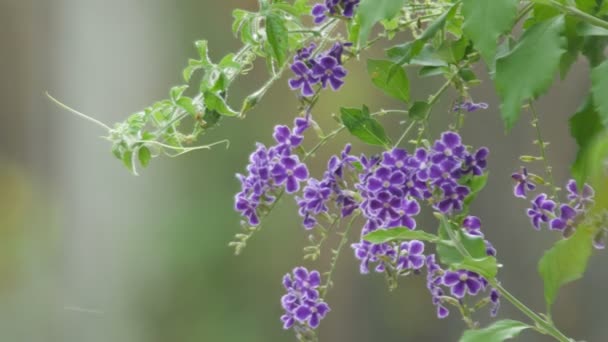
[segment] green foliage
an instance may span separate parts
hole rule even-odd
[[[539,262],[538,269],[540,274],[543,279],[546,304],[550,309],[556,298],[559,290],[563,285],[581,278],[586,269],[588,260],[592,251],[592,242],[593,236],[588,228],[589,227],[579,226],[576,232],[571,238],[557,242],[554,247],[547,251]]]
[[[366,143],[373,145],[386,147],[390,147],[390,141],[384,130],[384,129],[380,123],[370,115],[369,110],[365,105],[362,109],[350,108],[340,108],[341,116],[341,121],[351,134]]]
[[[266,18],[266,35],[271,48],[272,54],[278,65],[283,65],[287,58],[289,48],[288,41],[288,30],[283,18],[274,13],[270,13]]]
[[[509,320],[500,320],[485,328],[473,330],[467,330],[459,340],[461,342],[500,342],[517,337],[521,332],[532,327],[519,321]]]
[[[440,216],[439,235],[440,239],[445,240],[457,240],[454,242],[461,245],[464,250],[460,250],[456,246],[444,245],[437,245],[437,253],[442,263],[449,265],[455,265],[462,264],[467,256],[473,259],[483,259],[487,257],[486,248],[484,239],[478,236],[473,236],[465,233],[458,227],[452,223],[449,222],[445,216]]]
[[[592,97],[588,96],[584,103],[574,115],[569,119],[571,136],[575,138],[578,146],[578,150],[576,160],[572,167],[572,173],[580,184],[586,180],[588,173],[587,167],[588,167],[587,159],[589,148],[596,137],[603,131],[604,127],[597,112],[594,107]]]
[[[375,244],[412,240],[418,240],[430,242],[437,242],[441,240],[438,236],[419,230],[412,230],[407,228],[399,227],[394,228],[377,230],[368,234],[363,237],[363,239]]]
[[[404,0],[361,0],[357,13],[357,21],[359,26],[358,31],[358,39],[357,43],[359,47],[363,46],[367,41],[371,30],[374,25],[382,20],[389,20],[396,16],[404,3]]]
[[[410,97],[409,92],[409,81],[403,68],[390,61],[369,59],[367,62],[367,71],[374,85],[382,90],[387,94],[395,98],[404,102],[408,102]],[[389,73],[393,67],[396,67],[396,72],[389,78]]]
[[[432,107],[431,106],[428,102],[422,101],[417,101],[410,107],[409,112],[409,117],[414,120],[418,120],[420,121],[425,120],[428,116]]]
[[[503,34],[510,31],[514,23],[518,13],[518,0],[495,0],[491,1],[463,0],[462,12],[465,19],[463,28],[466,35],[474,42],[475,46],[488,65],[492,63],[496,54],[498,38]]]
[[[565,21],[563,15],[552,19],[535,24],[526,31],[513,49],[507,54],[497,59],[495,81],[497,90],[502,100],[501,108],[503,120],[507,130],[510,130],[518,119],[524,101],[534,99],[543,93],[549,88],[553,81],[555,73],[559,69],[560,58],[565,51],[564,47],[565,41],[561,35],[564,29]]]
[[[487,279],[493,279],[497,275],[498,271],[498,266],[496,258],[491,256],[487,256],[483,258],[473,258],[467,256],[460,262],[451,266],[455,269],[465,269],[477,273],[481,275]]]
[[[591,73],[593,102],[598,113],[601,121],[604,126],[608,128],[608,61],[606,61],[601,64],[593,69]]]

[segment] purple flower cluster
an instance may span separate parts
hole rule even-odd
[[[283,279],[283,283],[286,293],[281,299],[281,303],[285,313],[281,318],[284,329],[289,329],[296,325],[302,326],[309,328],[315,329],[319,326],[320,322],[330,310],[329,306],[320,298],[318,289],[321,281],[320,275],[318,271],[309,271],[303,267],[296,267],[291,274],[286,274]]]
[[[327,16],[335,16],[340,15],[347,18],[353,18],[356,8],[359,4],[360,0],[325,0],[324,3],[316,4],[313,8],[311,13],[314,18],[314,22],[317,24],[321,23],[326,20]]]
[[[367,166],[359,176],[357,187],[362,198],[360,207],[367,222],[362,231],[362,236],[377,229],[387,229],[398,227],[416,228],[415,218],[420,212],[420,201],[426,201],[432,204],[435,210],[448,214],[458,212],[463,209],[465,199],[470,193],[470,189],[461,182],[467,177],[473,177],[482,175],[487,164],[486,159],[489,153],[488,148],[482,148],[471,154],[462,143],[459,135],[454,132],[444,132],[429,150],[420,148],[411,155],[406,150],[394,149],[384,153],[380,159]],[[368,273],[370,263],[380,262],[375,271],[381,272],[385,270],[384,260],[391,260],[394,264],[397,260],[397,251],[389,244],[375,245],[362,240],[352,245],[356,256],[360,260],[362,273]]]
[[[301,95],[305,97],[313,96],[315,92],[313,86],[320,83],[324,90],[328,85],[335,91],[339,90],[344,83],[343,79],[347,76],[347,71],[342,65],[342,56],[344,51],[344,47],[351,45],[347,43],[345,44],[338,42],[330,49],[315,56],[316,45],[314,43],[309,46],[298,51],[290,68],[296,76],[288,80],[289,85],[292,90],[300,90]]]
[[[292,150],[299,147],[303,140],[303,134],[310,125],[310,118],[295,118],[293,130],[286,126],[280,125],[275,127],[273,136],[277,144],[269,148],[258,142],[256,150],[250,155],[247,169],[248,175],[236,174],[241,183],[241,190],[235,197],[235,208],[247,221],[251,226],[257,226],[260,221],[259,217],[260,211],[271,205],[276,199],[276,195],[280,189],[284,189],[286,193],[296,193],[300,187],[300,183],[308,179],[308,170],[306,166]]]
[[[561,231],[565,238],[572,235],[594,202],[593,200],[595,193],[592,187],[585,183],[581,189],[577,184],[576,181],[571,179],[566,183],[567,196],[568,202],[560,204],[553,200],[545,193],[538,194],[531,202],[531,208],[527,209],[527,214],[530,219],[534,229],[540,230],[543,224],[547,224],[551,230]],[[527,191],[535,190],[536,186],[530,178],[525,168],[522,168],[520,173],[515,173],[511,176],[516,182],[514,193],[516,197],[527,198]],[[601,248],[601,244],[596,244],[596,246]]]
[[[488,286],[487,280],[476,273],[465,270],[447,271],[442,269],[440,265],[436,262],[435,255],[432,254],[426,257],[427,275],[427,288],[431,294],[433,303],[437,309],[437,314],[438,318],[443,319],[449,315],[449,311],[444,305],[444,297],[447,297],[446,288],[449,289],[449,293],[460,302],[466,295],[475,296],[488,289],[489,293],[488,298],[491,305],[490,312],[491,316],[496,316],[500,305],[500,295],[497,290]]]
[[[346,145],[340,156],[332,156],[329,161],[327,168],[321,181],[311,177],[304,188],[302,197],[296,197],[299,208],[299,213],[303,220],[303,224],[306,229],[312,229],[317,223],[317,216],[321,214],[329,212],[328,201],[331,199],[340,211],[342,217],[349,216],[358,206],[357,202],[348,190],[348,183],[345,177],[345,171],[347,172],[355,170],[354,163],[359,163],[359,158],[350,155],[351,145]]]

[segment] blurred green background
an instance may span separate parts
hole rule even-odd
[[[69,105],[110,124],[166,96],[169,88],[178,83],[188,57],[194,56],[193,40],[208,38],[213,59],[240,47],[230,32],[232,8],[255,8],[257,0],[196,1],[192,0],[0,0],[0,116],[0,341],[138,342],[195,341],[294,341],[293,333],[282,331],[280,320],[281,276],[301,262],[307,235],[295,218],[294,200],[285,200],[239,258],[226,245],[239,230],[239,216],[232,211],[233,197],[239,186],[234,174],[243,170],[255,141],[270,143],[272,127],[277,123],[291,123],[298,102],[283,80],[245,121],[227,121],[204,139],[203,143],[228,137],[232,148],[198,152],[175,159],[158,159],[139,177],[132,176],[111,154],[108,142],[98,138],[104,131],[56,107],[43,95],[46,90]],[[466,143],[491,148],[490,181],[474,206],[474,213],[482,218],[488,236],[500,253],[502,283],[539,312],[543,307],[542,284],[536,273],[536,261],[559,236],[532,230],[524,213],[527,203],[512,197],[510,174],[519,167],[518,155],[536,153],[527,113],[511,134],[505,135],[497,110],[497,99],[491,82],[472,90],[476,100],[490,103],[490,109],[470,115],[463,131]],[[323,341],[456,341],[465,326],[456,314],[443,321],[437,320],[422,277],[404,279],[398,290],[388,294],[383,275],[359,276],[357,264],[349,249],[339,261],[335,285],[328,298],[333,310],[319,329]],[[585,279],[567,287],[560,294],[553,319],[568,335],[590,341],[607,340],[604,288],[608,277],[604,253],[595,253]],[[576,149],[568,133],[567,118],[576,110],[589,86],[586,61],[579,61],[565,82],[559,82],[539,101],[543,131],[550,142],[549,153],[558,180],[565,183]],[[339,94],[326,91],[313,115],[325,128],[334,125],[331,116],[339,107],[367,104],[373,109],[398,107],[370,85],[362,63],[351,63],[346,87]],[[265,82],[265,68],[258,68],[234,87],[233,101]],[[329,155],[339,152],[349,137],[343,136],[318,154],[311,166],[313,174],[319,177]],[[432,130],[438,134],[447,127],[453,92],[436,108]],[[411,72],[413,95],[420,100],[437,88],[442,79],[418,79]],[[385,119],[393,137],[403,129],[396,118]],[[499,316],[524,319],[505,302]],[[521,341],[549,341],[544,337],[525,332]],[[327,252],[321,261],[305,265],[323,270],[328,267]],[[434,227],[434,219],[421,216],[419,227]],[[355,143],[356,153],[378,151]],[[488,321],[484,313],[477,317],[484,323]],[[381,48],[369,55],[382,56]]]

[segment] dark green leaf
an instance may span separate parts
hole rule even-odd
[[[367,43],[367,40],[373,26],[380,21],[386,19],[390,20],[399,13],[399,11],[404,4],[404,0],[361,0],[360,4],[357,11],[357,20],[360,26],[358,38],[358,46],[360,47]]]
[[[429,66],[446,66],[449,64],[445,61],[450,59],[448,56],[442,56],[436,51],[433,48],[430,44],[426,44],[422,49],[419,54],[418,54],[407,63],[412,65]]]
[[[601,121],[605,127],[608,127],[608,60],[593,69],[591,73],[592,87],[593,102],[598,113]]]
[[[449,71],[449,69],[444,67],[429,66],[425,66],[419,69],[418,75],[422,78],[441,75]]]
[[[571,136],[576,140],[578,147],[578,151],[575,163],[572,167],[572,173],[579,183],[583,183],[586,179],[588,174],[587,165],[587,157],[589,147],[594,139],[604,128],[599,116],[593,105],[592,97],[589,95],[585,102],[573,116],[569,119]]]
[[[421,101],[416,101],[411,107],[409,110],[409,116],[411,119],[418,120],[425,120],[428,116],[431,109],[431,107],[427,102]]]
[[[211,92],[205,92],[204,94],[205,104],[207,109],[214,111],[222,115],[227,116],[236,116],[240,114],[235,111],[228,106],[223,98],[216,94]]]
[[[270,45],[273,57],[277,61],[278,65],[283,65],[287,58],[288,52],[288,31],[283,18],[281,16],[271,13],[266,18],[266,33],[269,45]]]
[[[538,23],[527,30],[514,48],[506,55],[496,60],[496,72],[495,81],[497,90],[502,100],[501,108],[503,120],[507,129],[510,130],[518,119],[524,101],[538,97],[548,89],[553,81],[555,73],[559,67],[560,59],[565,50],[564,45],[565,41],[561,35],[564,29],[565,23],[563,15],[549,20]]]
[[[580,226],[574,235],[568,239],[559,241],[555,246],[546,252],[539,262],[538,269],[541,276],[544,282],[544,290],[547,305],[550,309],[556,298],[559,290],[563,285],[581,278],[586,269],[588,260],[592,251],[592,235],[586,227]]]
[[[413,230],[406,228],[401,228],[393,228],[387,229],[377,230],[364,236],[364,240],[368,241],[375,244],[378,244],[395,241],[414,240],[419,240],[423,241],[436,242],[440,240],[438,236],[431,234],[418,230]]]
[[[463,0],[463,5],[462,12],[465,19],[464,24],[464,32],[473,42],[476,48],[489,66],[493,61],[496,55],[497,43],[499,36],[510,31],[514,25],[518,12],[518,8],[519,0],[495,0],[489,1],[467,0]]]
[[[341,108],[341,119],[344,126],[348,129],[350,133],[368,144],[386,147],[390,146],[390,141],[383,128],[378,121],[371,117],[366,107],[364,107],[363,110],[354,108]]]
[[[608,29],[603,28],[601,27],[595,26],[585,22],[580,22],[576,29],[579,36],[608,36]]]
[[[152,157],[150,150],[145,146],[143,146],[139,149],[138,156],[139,160],[142,166],[143,167],[147,167]]]
[[[411,60],[419,54],[420,54],[425,45],[424,41],[418,40],[414,41],[411,41],[403,44],[397,45],[387,49],[386,53],[388,57],[399,65],[410,63]]]
[[[485,328],[473,330],[466,330],[459,341],[462,342],[501,342],[516,337],[524,330],[531,328],[529,325],[513,320],[500,320]]]
[[[384,91],[388,95],[405,102],[409,101],[409,81],[404,69],[401,66],[395,65],[392,61],[368,59],[367,66],[368,73],[374,85]],[[389,80],[389,72],[394,65],[397,69]]]
[[[470,194],[465,198],[464,203],[467,208],[474,200],[477,196],[480,191],[486,186],[489,176],[489,172],[487,172],[480,176],[472,177],[466,184],[470,189]]]

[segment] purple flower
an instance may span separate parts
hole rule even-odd
[[[311,43],[308,47],[304,47],[298,50],[297,51],[295,56],[294,57],[294,61],[301,61],[305,63],[310,59],[313,57],[313,53],[317,46],[315,43]]]
[[[457,133],[448,131],[441,134],[441,139],[436,141],[433,147],[434,153],[431,159],[434,163],[440,163],[446,160],[450,160],[454,161],[457,159],[463,159],[466,150],[461,141],[461,137]]]
[[[291,69],[297,77],[291,78],[288,82],[291,89],[296,90],[300,89],[302,96],[307,97],[314,95],[314,91],[312,85],[318,82],[318,79],[312,76],[312,72],[304,62],[300,61],[296,61],[291,65]]]
[[[550,225],[551,229],[563,231],[564,236],[570,236],[578,222],[577,218],[578,214],[576,210],[568,205],[562,204],[560,207],[560,216],[555,218],[551,220]]]
[[[471,295],[476,295],[481,289],[483,285],[480,279],[479,275],[473,272],[464,270],[459,270],[455,272],[450,271],[446,272],[443,277],[443,284],[451,288],[451,294],[458,298],[463,298],[467,292]]]
[[[237,195],[235,199],[235,210],[241,213],[241,215],[247,218],[249,225],[256,226],[260,223],[259,218],[257,212],[257,207],[256,203],[241,196]]]
[[[513,173],[512,178],[516,181],[516,185],[514,188],[514,196],[526,199],[526,192],[534,190],[536,187],[534,183],[528,178],[528,173],[526,168],[522,166],[520,173]]]
[[[454,211],[458,211],[462,209],[462,205],[465,198],[470,192],[468,188],[464,186],[455,186],[443,185],[441,188],[443,192],[443,199],[437,204],[437,208],[444,213],[448,213]]]
[[[343,0],[343,6],[344,10],[343,11],[343,15],[348,18],[352,18],[354,16],[354,12],[360,1],[361,0]]]
[[[323,22],[327,17],[328,12],[329,14],[329,9],[323,4],[317,4],[313,6],[311,13],[314,18],[314,23],[319,24]]]
[[[401,199],[390,194],[389,192],[384,191],[377,194],[375,198],[371,199],[369,203],[369,208],[374,218],[383,222],[395,220],[395,219],[399,218],[399,212],[398,212],[401,208]]]
[[[441,297],[445,295],[441,287],[442,283],[442,275],[444,272],[441,268],[436,262],[434,254],[431,254],[426,257],[427,278],[425,279],[427,280],[426,284],[427,288],[431,294],[432,298],[432,303],[436,306],[437,310],[437,315],[439,319],[445,318],[449,315],[449,311],[446,307],[442,305],[442,301]]]
[[[406,227],[410,229],[415,229],[416,225],[416,221],[412,218],[420,213],[420,206],[417,201],[413,200],[408,200],[406,199],[401,202],[401,207],[398,208],[397,212],[399,216],[397,219],[389,223],[389,227]]]
[[[399,171],[393,172],[388,168],[384,167],[380,167],[375,171],[373,176],[368,179],[367,189],[370,191],[375,193],[379,191],[387,191],[396,196],[403,196],[403,191],[402,193],[401,187],[405,181],[405,175]]]
[[[448,185],[457,185],[457,179],[460,178],[460,171],[458,167],[458,164],[451,160],[443,160],[442,162],[438,163],[432,165],[429,171],[429,175],[432,181],[433,185],[437,186]]]
[[[404,194],[416,198],[421,199],[425,199],[431,196],[430,192],[429,192],[427,184],[424,182],[419,180],[417,175],[412,175],[403,185]]]
[[[337,59],[331,56],[324,56],[319,59],[312,67],[312,78],[320,80],[323,88],[327,87],[328,82],[333,90],[338,91],[344,82],[343,79],[347,74],[346,69],[342,67],[339,63]]]
[[[406,150],[400,149],[394,149],[388,152],[384,152],[382,155],[382,160],[381,164],[385,166],[401,170],[401,171],[405,171],[405,168],[408,162],[408,154]]]
[[[320,275],[318,271],[309,271],[303,267],[296,267],[293,271],[293,277],[289,273],[284,276],[283,281],[283,286],[287,292],[281,299],[281,304],[286,313],[281,317],[284,329],[288,329],[292,327],[296,324],[304,324],[313,329],[318,327],[321,319],[323,319],[330,310],[329,306],[319,297],[318,287],[320,286]]]
[[[474,155],[468,155],[465,157],[464,170],[465,173],[471,173],[476,176],[482,175],[486,167],[487,163],[486,159],[489,154],[489,150],[483,146],[482,148],[478,149]]]
[[[582,191],[578,188],[575,180],[572,179],[568,181],[566,188],[567,188],[568,194],[567,198],[575,204],[575,208],[580,209],[586,209],[595,202],[593,200],[595,193],[594,189],[588,184],[584,184]]]
[[[395,253],[394,249],[388,244],[373,244],[362,239],[360,242],[352,244],[351,246],[354,250],[355,256],[360,262],[360,273],[365,274],[369,273],[369,268],[371,263],[378,263],[375,268],[376,272],[380,273],[385,271],[385,265],[383,259],[390,258],[388,259],[393,260]]]
[[[536,230],[540,230],[541,226],[541,223],[548,223],[550,214],[552,216],[556,206],[555,202],[547,199],[547,195],[543,193],[538,195],[532,202],[532,208],[527,210],[527,214],[530,218],[533,226]]]
[[[408,159],[408,165],[410,168],[415,170],[415,174],[416,178],[422,181],[426,181],[429,177],[429,169],[430,167],[428,151],[422,148],[416,150],[415,154]]]
[[[410,241],[401,243],[400,249],[400,253],[397,262],[397,269],[402,270],[410,269],[413,270],[418,270],[424,266],[425,260],[425,256],[423,255],[424,249],[424,245],[421,241],[415,240]]]
[[[352,46],[352,43],[346,43],[336,42],[329,51],[326,52],[325,55],[333,57],[338,61],[338,64],[342,65],[342,58],[344,51],[344,47],[351,46]]]
[[[279,145],[280,147],[284,147],[290,149],[297,147],[301,144],[303,140],[303,136],[292,133],[290,128],[284,125],[276,125],[274,131],[273,136],[275,140]]]
[[[491,306],[490,313],[491,317],[496,317],[499,309],[500,307],[500,293],[494,288],[492,288],[490,292],[490,297],[489,295]]]
[[[312,229],[318,221],[313,217],[329,210],[326,204],[333,190],[324,182],[320,182],[314,178],[310,178],[306,186],[303,191],[303,198],[296,198],[299,208],[299,213],[304,219],[304,225],[306,229]]]
[[[271,172],[273,178],[276,184],[279,185],[286,184],[285,188],[287,193],[294,193],[300,189],[300,182],[306,180],[308,177],[308,171],[305,164],[301,163],[296,155],[281,158],[279,163],[275,164]]]
[[[476,236],[483,236],[483,235],[480,230],[481,228],[481,222],[479,218],[475,216],[468,216],[464,219],[462,224],[468,234]]]

